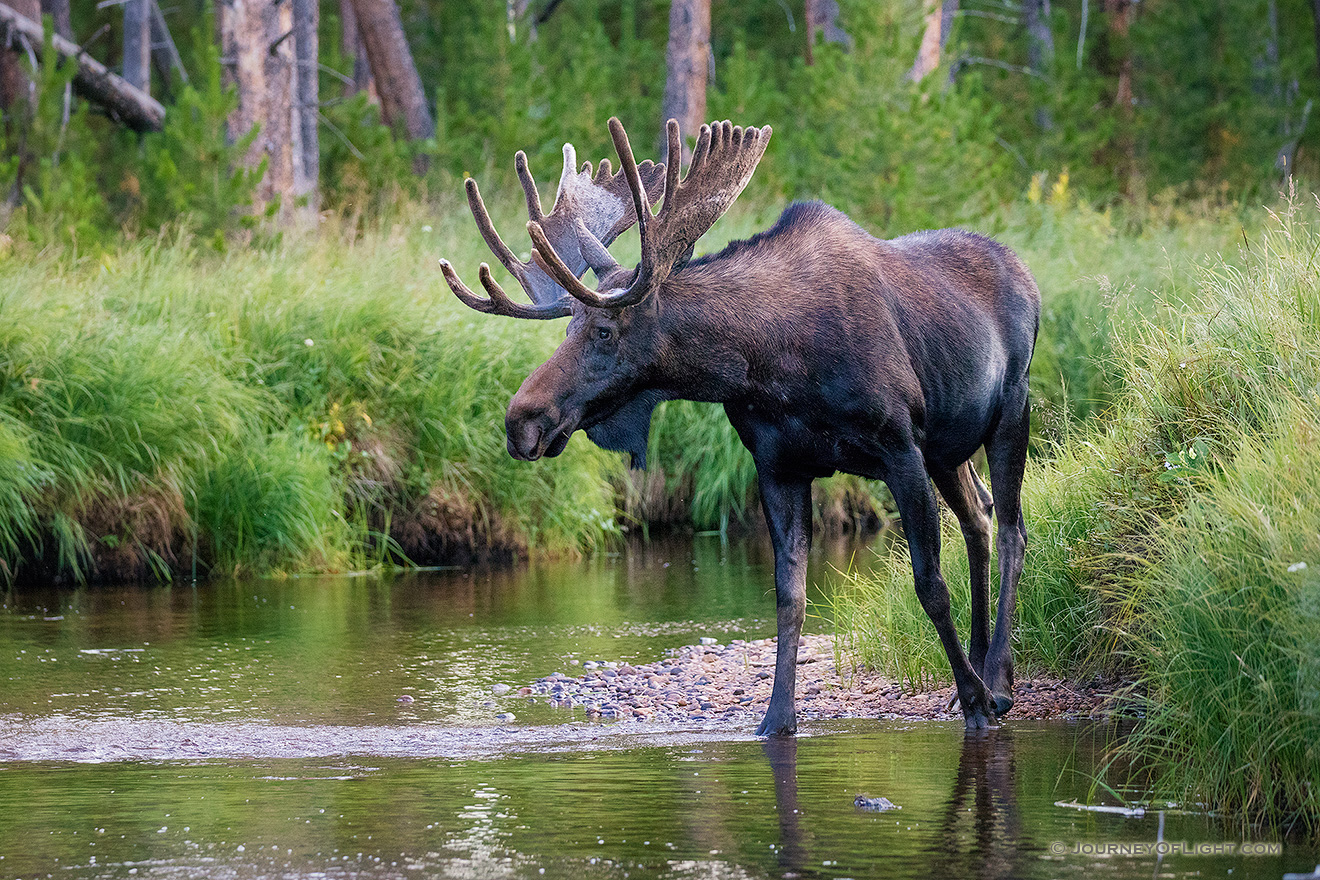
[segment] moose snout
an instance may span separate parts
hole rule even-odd
[[[531,462],[543,456],[554,457],[562,451],[575,426],[568,423],[557,407],[541,405],[527,400],[520,395],[512,401],[506,414],[506,425],[507,449],[513,458]]]
[[[537,422],[523,419],[514,419],[511,414],[506,419],[507,448],[510,455],[517,460],[532,461],[541,456],[541,440],[544,429]]]

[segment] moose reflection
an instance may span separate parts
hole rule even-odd
[[[928,876],[999,880],[1023,875],[1023,835],[1019,814],[1015,746],[1011,730],[983,731],[964,737],[950,791],[939,812],[934,837],[930,842]],[[802,812],[797,779],[799,745],[796,738],[774,737],[763,740],[763,749],[773,779],[779,836],[775,850],[778,869],[804,876],[834,877],[834,873],[821,874],[813,869],[830,850],[819,816]],[[897,824],[926,826],[926,815],[915,805],[907,802],[905,811],[882,814],[898,818]],[[859,821],[870,814],[858,810]],[[944,781],[938,772],[930,779]]]
[[[794,694],[797,647],[803,621],[813,479],[842,471],[887,482],[898,508],[910,548],[916,591],[948,655],[968,730],[988,727],[1012,707],[1013,672],[1010,637],[1026,537],[1019,497],[1029,435],[1028,377],[1041,301],[1030,272],[1007,247],[958,229],[918,233],[887,241],[874,238],[840,212],[819,202],[791,204],[772,228],[711,255],[693,258],[696,242],[737,199],[767,148],[771,129],[717,124],[702,126],[687,173],[680,182],[679,166],[638,165],[620,121],[608,123],[622,169],[575,172],[569,147],[554,209],[545,215],[522,153],[516,162],[530,214],[531,262],[518,261],[496,232],[473,180],[466,183],[470,206],[485,241],[533,301],[530,305],[512,302],[483,263],[479,276],[489,298],[472,293],[443,259],[441,268],[455,295],[477,311],[530,319],[570,318],[566,338],[552,357],[526,379],[508,407],[506,429],[509,454],[525,461],[559,454],[578,428],[603,447],[627,452],[643,467],[651,415],[661,400],[718,401],[753,458],[774,551],[778,641],[772,697],[758,734],[795,732]],[[972,618],[968,654],[959,642],[939,564],[940,539],[936,487],[960,522],[971,562]],[[632,270],[614,262],[606,246],[634,221],[639,227],[642,261]],[[999,602],[993,636],[988,622],[991,513],[998,517]],[[968,459],[984,445],[992,489],[983,486]],[[668,123],[669,157],[681,155],[678,125]],[[579,279],[589,266],[599,281],[594,291]]]
[[[970,734],[964,740],[954,786],[944,811],[938,845],[932,849],[931,876],[995,879],[1018,877],[1022,833],[1017,802],[1017,781],[1015,752],[1012,730],[1003,729]]]

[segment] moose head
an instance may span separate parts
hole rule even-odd
[[[661,288],[690,258],[696,241],[726,211],[746,185],[769,140],[770,128],[742,128],[727,122],[702,127],[686,177],[679,182],[679,167],[636,162],[623,125],[614,117],[608,123],[622,169],[611,178],[608,159],[588,184],[589,164],[579,176],[571,173],[572,146],[565,146],[565,168],[554,210],[544,216],[522,152],[516,163],[527,196],[532,253],[528,264],[516,260],[495,232],[474,181],[467,180],[469,203],[485,240],[534,301],[532,307],[511,302],[483,264],[479,274],[490,298],[475,297],[463,284],[446,260],[441,263],[447,281],[459,299],[477,311],[526,318],[571,317],[565,340],[551,358],[527,378],[511,402],[506,417],[508,452],[517,459],[532,460],[561,453],[573,432],[581,428],[601,447],[630,453],[633,465],[644,468],[648,429],[654,407],[670,394],[654,384],[657,360],[666,352],[666,330],[661,320]],[[619,266],[607,246],[636,220],[641,240],[641,263],[635,270]],[[680,155],[678,123],[672,119],[667,126],[671,157]],[[588,266],[599,281],[594,291],[579,278]],[[665,202],[659,214],[652,217],[650,206],[663,193]],[[621,183],[630,193],[624,205]]]

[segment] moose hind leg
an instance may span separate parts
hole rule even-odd
[[[968,730],[984,729],[992,725],[996,718],[988,689],[964,652],[951,618],[949,591],[940,571],[939,555],[940,545],[939,516],[936,497],[919,451],[915,447],[890,469],[886,479],[898,508],[909,547],[914,575],[914,585],[921,604],[935,626],[949,661]]]
[[[989,493],[980,482],[971,463],[966,462],[955,470],[932,472],[932,478],[944,499],[958,520],[967,548],[970,569],[971,621],[969,644],[969,659],[974,670],[984,678],[984,666],[988,649],[990,629],[989,616],[989,597],[991,546],[991,515],[994,507]]]
[[[760,493],[774,551],[777,617],[777,653],[771,700],[764,719],[756,731],[757,735],[783,735],[796,733],[795,706],[795,685],[798,645],[805,614],[805,589],[807,558],[811,540],[811,480],[798,478],[786,480],[762,473],[760,477]]]
[[[1029,407],[1024,388],[1015,416],[1003,418],[986,446],[997,524],[996,546],[1000,576],[999,598],[994,630],[984,668],[984,679],[992,694],[998,716],[1008,712],[1013,704],[1013,664],[1011,640],[1018,585],[1023,568],[1027,535],[1021,504],[1021,492],[1029,435]]]

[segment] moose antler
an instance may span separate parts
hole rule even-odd
[[[647,209],[641,175],[621,121],[612,117],[608,123],[623,171],[629,181],[641,239],[641,263],[627,288],[604,294],[587,288],[565,263],[542,223],[534,218],[527,225],[534,244],[533,261],[568,292],[589,306],[618,310],[638,303],[657,287],[689,256],[696,242],[733,203],[749,181],[768,144],[772,128],[744,128],[727,121],[702,126],[688,172],[680,184],[678,164],[671,162],[666,172],[665,201],[658,215],[652,217]],[[680,155],[679,123],[672,119],[666,124],[670,157]],[[619,266],[612,262],[594,268],[601,279]],[[603,247],[588,245],[594,260],[600,258]]]
[[[635,221],[637,216],[631,183],[624,172],[613,173],[609,160],[603,160],[593,177],[591,162],[586,162],[576,171],[576,152],[570,143],[563,147],[564,164],[554,206],[548,215],[543,212],[537,187],[522,150],[515,155],[515,166],[526,200],[529,218],[544,230],[544,237],[564,255],[565,268],[576,277],[594,264],[588,255],[596,256]],[[521,262],[501,239],[487,211],[475,180],[469,178],[465,184],[468,202],[481,235],[500,262],[525,290],[533,304],[525,305],[512,301],[494,279],[487,263],[481,263],[479,277],[490,298],[479,297],[465,286],[448,261],[441,259],[441,269],[450,288],[461,301],[479,312],[523,318],[548,319],[569,315],[571,300],[562,287],[534,262]],[[646,205],[659,200],[665,180],[665,166],[647,161],[636,171]]]

